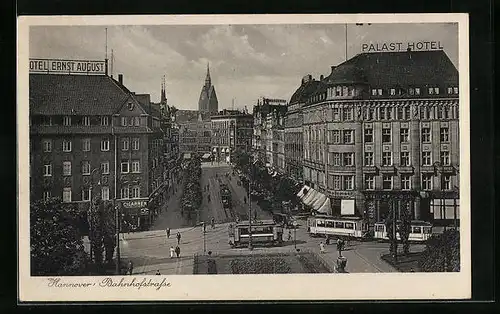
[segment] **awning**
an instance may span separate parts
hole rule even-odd
[[[328,215],[332,215],[332,213],[331,202],[329,198],[326,198],[326,200],[323,204],[318,210],[317,209],[318,213],[320,213]]]
[[[190,159],[191,157],[191,153],[184,153],[184,159]]]
[[[226,148],[225,151],[227,153],[229,153],[229,148]]]
[[[209,153],[205,153],[202,157],[202,158],[206,159],[204,158],[208,158],[212,155]]]
[[[297,194],[297,196],[300,200],[304,196],[304,192],[308,193],[307,192],[309,191],[310,187],[306,185],[304,185]]]
[[[213,152],[217,152],[217,148],[213,148]]]
[[[324,194],[309,187],[305,185],[304,186],[297,195],[302,202],[306,205],[312,207],[312,209],[319,212],[331,214],[331,206],[330,199]],[[307,192],[304,196],[304,190],[307,190]]]

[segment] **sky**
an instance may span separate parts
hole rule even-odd
[[[336,65],[345,61],[346,32],[345,24],[279,24],[275,25],[186,25],[108,26],[30,26],[30,58],[104,60],[106,53],[106,27],[107,35],[108,58],[114,54],[113,75],[123,74],[124,85],[133,92],[151,94],[152,101],[159,102],[162,76],[166,75],[166,87],[168,102],[180,109],[197,109],[200,92],[205,80],[207,64],[209,62],[211,76],[219,101],[219,110],[232,107],[242,109],[246,105],[250,111],[259,97],[289,99],[299,86],[303,76],[310,74],[316,78],[329,74],[331,65]],[[393,42],[439,41],[447,55],[458,69],[458,24],[448,23],[420,24],[366,24],[362,25],[348,24],[347,29],[348,59],[361,52],[363,43],[379,44]]]

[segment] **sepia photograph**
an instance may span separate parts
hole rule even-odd
[[[467,15],[454,14],[424,15],[397,15],[211,16],[156,16],[152,19],[136,17],[25,17],[19,23],[19,149],[19,293],[29,300],[82,300],[291,299],[297,298],[362,299],[405,298],[417,298],[470,297],[470,221],[468,146]],[[374,286],[386,282],[385,298]],[[233,291],[210,291],[217,283]]]

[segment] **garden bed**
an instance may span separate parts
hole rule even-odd
[[[283,253],[267,254],[235,255],[207,256],[196,256],[195,261],[194,274],[277,274],[300,273],[329,273],[331,272],[313,253],[293,253],[287,254]]]
[[[419,266],[419,261],[422,255],[422,252],[412,252],[405,255],[402,254],[397,256],[397,262],[394,261],[393,257],[389,254],[385,254],[381,256],[382,261],[383,260],[396,269],[401,272],[420,272],[421,270]]]

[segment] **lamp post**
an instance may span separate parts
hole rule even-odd
[[[94,179],[93,181],[94,175],[94,174],[100,170],[99,168],[95,168],[91,171],[90,175],[89,202],[90,202],[89,209],[88,217],[89,227],[89,231],[90,253],[90,258],[91,262],[93,259],[94,248],[93,243],[91,236],[93,232],[93,226],[92,221],[93,217],[92,215],[94,210],[93,205],[94,204],[93,199],[94,199],[93,195]],[[97,183],[97,185],[100,185],[100,179]],[[96,199],[99,194],[97,192],[96,194]]]
[[[297,225],[297,221],[293,221],[294,231],[294,247],[295,251],[297,249],[296,236]]]
[[[437,161],[433,163],[434,171],[435,176],[439,178],[440,180],[441,186],[440,203],[439,205],[440,215],[444,225],[444,231],[446,231],[447,230],[446,225],[446,207],[445,207],[443,194],[442,187],[442,177],[439,177],[439,173],[442,176],[442,171],[440,171],[441,165],[442,164],[438,161]]]

